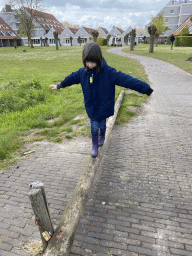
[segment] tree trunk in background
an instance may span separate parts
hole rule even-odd
[[[54,31],[53,33],[55,40],[56,46],[56,50],[59,50],[58,43],[58,32]]]
[[[157,30],[156,26],[154,25],[152,25],[148,27],[148,32],[150,35],[150,44],[149,53],[153,53],[154,40],[155,34]]]
[[[130,51],[133,51],[134,49],[134,45],[136,34],[136,30],[134,29],[132,29],[131,33],[130,31],[131,42],[130,47]]]

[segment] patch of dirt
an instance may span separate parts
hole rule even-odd
[[[48,123],[54,123],[52,122],[57,121],[61,118],[55,118],[53,119],[47,120]]]
[[[185,61],[189,61],[192,62],[192,56],[190,57]]]
[[[137,112],[135,113],[140,114],[142,112],[142,108],[140,107],[131,106],[127,106],[126,109],[132,111]]]

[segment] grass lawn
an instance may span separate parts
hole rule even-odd
[[[150,57],[165,61],[166,62],[171,63],[176,66],[186,71],[191,74],[192,74],[192,62],[186,61],[191,55],[192,57],[192,47],[176,47],[174,46],[172,51],[170,45],[165,45],[161,44],[156,47],[154,44],[154,51],[153,53],[149,53],[149,44],[139,44],[134,47],[134,51],[130,51],[130,46],[125,49],[122,50],[127,53],[131,53]]]
[[[36,47],[32,49],[27,47],[19,47],[16,49],[13,47],[6,47],[0,48],[1,69],[0,86],[0,169],[7,168],[10,163],[17,157],[23,154],[22,149],[26,142],[31,142],[45,139],[60,143],[64,138],[71,139],[79,134],[91,137],[90,127],[86,121],[89,120],[85,110],[81,85],[74,85],[68,88],[57,90],[48,89],[50,84],[56,84],[64,79],[66,76],[82,67],[82,46],[68,46],[66,47],[60,47],[57,52],[54,47]],[[112,54],[105,51],[111,47],[102,47],[103,55],[109,65],[121,71],[148,82],[144,69],[138,61]],[[125,94],[115,125],[128,122],[135,113],[126,109],[127,105],[136,106],[141,106],[142,102],[146,101],[147,95],[137,95],[134,93]],[[123,88],[116,86],[116,101],[119,94]],[[81,128],[75,131],[71,128],[74,123]],[[80,120],[73,120],[80,114],[86,117]],[[26,52],[22,51],[26,48]]]

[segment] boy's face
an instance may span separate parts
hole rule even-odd
[[[86,61],[86,66],[90,69],[92,69],[96,67],[98,65],[94,62]]]

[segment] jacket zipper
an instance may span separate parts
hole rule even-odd
[[[94,83],[93,82],[93,73],[92,71],[92,76],[90,78],[90,84]]]

